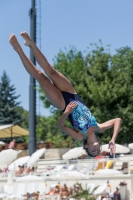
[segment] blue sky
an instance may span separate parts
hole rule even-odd
[[[116,49],[126,46],[133,48],[133,14],[132,10],[133,6],[133,1],[131,0],[126,1],[122,0],[86,0],[36,0],[37,4],[41,1],[41,49],[51,64],[54,57],[59,51],[65,47],[68,49],[72,46],[74,46],[79,50],[84,51],[92,43],[98,43],[100,38],[102,40],[103,46],[110,45],[110,51],[113,55]],[[16,94],[20,94],[22,96],[18,99],[21,101],[21,105],[27,110],[29,109],[29,75],[25,70],[18,56],[10,45],[8,41],[10,33],[14,33],[22,46],[25,53],[29,56],[29,49],[23,45],[23,40],[20,36],[20,31],[26,31],[30,34],[30,25],[29,10],[31,7],[31,0],[1,0],[0,3],[0,59],[0,78],[4,70],[5,70],[16,90]],[[49,111],[43,108],[41,103],[40,110],[41,115],[49,116]],[[37,114],[39,112],[39,107],[37,104]],[[37,94],[37,103],[39,103]]]

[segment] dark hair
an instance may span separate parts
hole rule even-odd
[[[83,142],[83,148],[86,152],[88,156],[93,157],[95,157],[100,154],[101,150],[101,146],[99,149],[99,153],[96,155],[91,155],[93,154],[89,153],[88,148],[85,148],[86,143],[87,145],[87,141],[86,138]],[[100,137],[96,137],[99,144],[100,146],[101,142],[100,139],[98,138]]]

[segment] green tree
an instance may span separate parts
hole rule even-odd
[[[17,108],[16,106],[16,111],[18,114],[19,112],[23,120],[20,122],[20,126],[23,128],[28,130],[29,128],[29,112],[22,107],[23,106],[18,106]]]
[[[133,128],[133,81],[133,50],[130,50],[132,49],[128,47],[124,47],[117,50],[117,54],[113,56],[112,57],[112,69],[111,67],[112,73],[112,81],[113,89],[115,90],[114,101],[114,107],[115,105],[114,113],[115,117],[116,115],[116,114],[122,118],[122,126],[120,134],[119,132],[118,142],[121,143],[121,140],[124,144],[125,142],[129,143],[133,142],[133,134],[132,136]]]
[[[10,80],[5,71],[4,70],[2,77],[1,76],[0,89],[0,124],[20,124],[20,123],[22,120],[22,118],[20,114],[16,109],[20,102],[17,102],[17,98],[18,99],[20,95],[15,95],[16,91],[14,90],[16,90],[14,86],[10,84]]]
[[[110,119],[118,117],[122,118],[122,127],[116,142],[120,143],[131,142],[133,141],[133,135],[132,137],[133,127],[133,112],[132,114],[133,106],[133,51],[129,47],[121,48],[116,51],[115,55],[112,55],[101,46],[96,45],[91,47],[92,50],[88,50],[85,54],[72,48],[68,51],[60,51],[57,55],[54,60],[54,67],[66,76],[71,82],[77,92],[83,101],[90,109],[93,114],[96,118],[98,123],[102,123]],[[62,112],[58,112],[51,104],[41,89],[41,98],[43,102],[45,107],[51,108],[52,117],[57,121]],[[107,142],[111,139],[113,129],[105,131],[102,137],[102,141]],[[59,130],[56,129],[57,133],[55,130],[50,130],[51,134],[59,133]],[[50,125],[50,117],[47,120],[47,126]]]

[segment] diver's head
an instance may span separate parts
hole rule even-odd
[[[87,142],[87,140],[84,140],[83,145],[83,147],[88,155],[92,157],[95,157],[100,154],[100,141],[96,140],[98,141],[92,142]]]

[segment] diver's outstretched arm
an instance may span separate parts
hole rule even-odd
[[[112,138],[109,142],[109,147],[107,147],[111,150],[110,151],[111,156],[114,152],[115,153],[116,148],[115,141],[117,137],[121,124],[121,118],[116,118],[114,119],[113,119],[101,124],[98,124],[99,128],[99,132],[103,132],[105,130],[113,127],[114,129],[113,133]]]
[[[98,132],[102,132],[106,130],[107,129],[109,129],[113,127],[114,129],[112,137],[113,138],[111,139],[115,141],[119,131],[121,124],[121,119],[120,118],[116,118],[105,122],[101,124],[98,124],[99,128]]]

